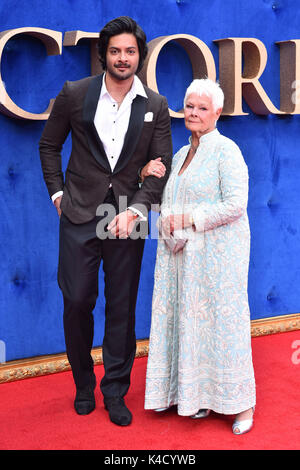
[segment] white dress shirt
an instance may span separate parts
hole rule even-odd
[[[145,98],[148,98],[140,80],[135,74],[132,86],[119,107],[117,102],[113,99],[107,90],[105,80],[105,73],[104,75],[100,95],[94,119],[94,123],[97,131],[102,142],[112,171],[114,170],[123,147],[125,136],[128,128],[131,111],[132,102],[137,95],[141,95]],[[63,194],[63,191],[59,191],[52,195],[52,201]],[[142,216],[140,212],[134,209],[135,212]]]
[[[147,98],[143,85],[137,76],[134,76],[134,80],[132,86],[119,107],[117,102],[113,99],[107,90],[105,82],[105,74],[104,76],[100,96],[94,120],[95,126],[102,142],[112,171],[113,171],[115,167],[123,147],[125,136],[128,128],[131,111],[131,106],[134,99],[138,94],[146,98]]]

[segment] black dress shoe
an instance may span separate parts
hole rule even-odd
[[[110,420],[114,423],[121,426],[126,426],[130,424],[132,420],[132,414],[126,406],[123,398],[119,397],[112,397],[110,398],[105,398],[104,401],[105,407],[109,413]]]
[[[95,404],[94,387],[90,385],[82,389],[77,389],[76,395],[74,403],[74,407],[76,411],[79,415],[86,415],[92,412],[95,408]]]

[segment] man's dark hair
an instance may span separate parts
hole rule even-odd
[[[111,37],[121,34],[126,33],[133,34],[137,41],[139,53],[139,63],[137,71],[138,73],[140,71],[144,63],[148,50],[146,39],[146,35],[139,25],[131,18],[127,16],[122,16],[112,20],[104,26],[102,30],[100,31],[98,45],[99,58],[103,68],[103,70],[106,70],[106,55],[109,41]]]

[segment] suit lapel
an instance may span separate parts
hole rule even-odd
[[[94,119],[100,95],[102,85],[103,75],[93,77],[88,88],[85,99],[83,109],[83,120],[86,134],[88,142],[91,152],[99,163],[102,166],[111,172],[111,170],[103,145],[100,139],[94,123]]]
[[[115,168],[113,173],[116,173],[123,169],[130,159],[135,149],[139,139],[144,123],[144,118],[146,106],[146,99],[138,94],[132,102],[131,113],[127,132],[125,136],[124,143],[122,150]]]

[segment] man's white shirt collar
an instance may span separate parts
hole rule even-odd
[[[128,94],[132,100],[138,95],[139,95],[147,99],[148,99],[148,97],[146,93],[143,85],[140,79],[135,75],[134,74],[134,78],[131,89],[129,90]],[[106,93],[109,97],[110,95],[106,86],[105,79],[106,73],[104,73],[103,78],[101,91],[100,96],[100,100]]]

